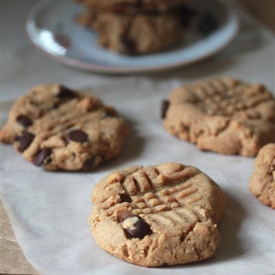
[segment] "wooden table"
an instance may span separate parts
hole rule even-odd
[[[2,204],[0,200],[0,255],[1,260],[0,265],[1,265],[0,274],[7,274],[7,269],[10,271],[8,274],[38,274],[28,262],[24,256],[21,248],[18,244],[15,237],[9,222],[8,217]],[[247,10],[251,14],[260,22],[275,33],[275,0],[266,0],[262,1],[256,0],[239,0]],[[16,263],[20,262],[24,268],[22,268],[16,264],[16,266],[14,261],[15,257],[17,259]],[[7,230],[2,230],[4,227],[9,229]]]

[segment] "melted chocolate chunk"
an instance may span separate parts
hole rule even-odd
[[[27,132],[24,132],[20,135],[15,137],[15,141],[18,141],[19,143],[18,150],[21,152],[23,152],[29,147],[33,140],[35,136],[31,133]]]
[[[143,6],[143,0],[138,0],[137,6],[138,5],[139,7]]]
[[[124,51],[123,53],[131,55],[135,55],[136,53],[136,46],[134,42],[135,41],[132,41],[129,37],[128,38],[126,34],[125,36],[121,36],[120,39],[124,47],[123,51]]]
[[[132,216],[127,217],[122,223],[122,226],[125,231],[130,237],[137,238],[142,238],[147,235],[148,235],[150,231],[150,227],[149,226],[141,217],[132,215]]]
[[[85,162],[82,169],[84,171],[91,171],[93,169],[94,165],[95,158],[93,157],[89,159],[85,161]]]
[[[33,164],[37,166],[41,166],[47,158],[51,155],[52,151],[50,148],[44,148],[40,150],[36,155],[33,160]]]
[[[198,23],[197,28],[197,29],[203,36],[207,36],[208,35],[218,28],[219,24],[218,20],[212,13],[206,12],[207,13],[203,14]]]
[[[27,128],[33,124],[32,120],[28,117],[24,115],[19,115],[16,120],[17,122],[18,123],[24,127],[25,128]]]
[[[126,202],[127,202],[131,203],[132,201],[131,197],[129,195],[125,194],[120,194],[120,197],[121,203]]]
[[[71,48],[71,40],[69,36],[63,33],[54,33],[54,36],[53,37],[56,42],[64,48],[68,50],[69,49]]]
[[[58,91],[57,97],[63,99],[70,99],[76,97],[76,95],[73,91],[68,88],[64,86],[60,86],[59,93]]]
[[[117,117],[118,116],[116,110],[112,108],[108,108],[108,106],[105,110],[106,116],[113,117]]]
[[[88,140],[88,136],[83,130],[77,129],[78,130],[73,130],[69,132],[66,134],[66,138],[68,142],[70,141],[74,141],[79,143],[83,143],[87,141]]]
[[[120,4],[121,7],[123,8],[127,7],[132,8],[141,8],[143,5],[143,0],[136,0],[135,2],[129,3]]]
[[[188,26],[189,28],[190,23],[195,16],[197,15],[197,11],[193,9],[186,6],[180,6],[176,11],[177,14],[183,27],[187,28]]]
[[[161,118],[164,119],[165,119],[167,111],[169,107],[170,103],[168,100],[164,100],[162,101],[161,110]]]

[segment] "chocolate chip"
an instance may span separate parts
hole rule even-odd
[[[198,32],[202,34],[202,36],[207,36],[214,31],[219,27],[219,22],[217,18],[212,13],[208,12],[202,15],[202,16],[199,20],[197,27]]]
[[[68,142],[70,141],[74,141],[79,143],[83,143],[87,141],[88,137],[88,135],[83,131],[79,129],[75,130],[73,130],[69,132],[66,134],[66,138]]]
[[[18,150],[21,152],[23,152],[29,147],[33,140],[35,136],[32,134],[28,132],[24,132],[20,135],[15,137],[15,141],[18,141],[19,143]]]
[[[150,231],[150,227],[149,226],[141,217],[132,215],[132,216],[127,217],[122,223],[122,226],[128,235],[134,238],[142,238],[147,235]]]
[[[166,113],[169,107],[170,103],[168,100],[163,100],[161,108],[161,117],[163,120],[166,116]]]
[[[178,7],[176,11],[175,11],[178,16],[182,26],[186,28],[187,26],[188,28],[193,18],[197,16],[197,11],[192,8],[185,6],[181,6],[179,7]]]
[[[60,86],[60,88],[58,92],[57,97],[63,99],[68,99],[76,97],[76,95],[73,91],[68,88],[64,86]]]
[[[131,197],[129,195],[125,194],[120,194],[120,197],[121,203],[126,202],[127,202],[131,203],[132,201]]]
[[[136,46],[135,42],[128,37],[126,36],[128,35],[124,35],[120,37],[120,39],[122,43],[124,48],[123,49],[122,53],[128,54],[131,55],[135,55],[136,53]]]
[[[68,50],[71,46],[71,40],[69,36],[65,34],[61,33],[54,33],[53,37],[56,42],[64,48]]]
[[[118,116],[116,110],[115,109],[111,107],[107,107],[105,110],[106,113],[105,116],[113,117],[117,117]]]
[[[143,0],[136,0],[134,3],[132,0],[132,2],[121,4],[122,10],[123,11],[124,9],[122,8],[128,8],[126,7],[133,8],[141,8],[143,5]]]
[[[85,162],[82,169],[84,171],[91,171],[94,166],[94,164],[95,158],[93,157],[89,159],[85,161]]]
[[[16,120],[17,122],[18,123],[24,127],[25,128],[27,128],[33,124],[32,120],[28,117],[24,115],[19,115]]]
[[[20,139],[20,135],[16,135],[14,138],[14,142],[21,140]]]
[[[143,4],[144,0],[138,0],[139,7],[140,5],[141,7],[144,3]]]
[[[51,155],[52,151],[50,148],[44,148],[39,151],[38,152],[34,158],[32,162],[33,162],[33,164],[37,166],[41,166],[47,158]]]
[[[143,0],[137,0],[136,4],[136,8],[137,7],[139,8],[143,6]]]

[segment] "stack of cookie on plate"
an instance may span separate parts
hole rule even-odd
[[[190,20],[194,14],[193,10],[189,9],[186,4],[186,0],[107,0],[100,1],[98,0],[75,0],[81,2],[86,7],[86,11],[78,17],[78,22],[95,30],[98,34],[98,42],[103,47],[116,52],[124,54],[139,55],[158,52],[162,51],[180,44],[188,28]]]

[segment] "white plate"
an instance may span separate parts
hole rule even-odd
[[[192,0],[192,6],[200,11],[210,11],[219,21],[219,28],[205,38],[200,37],[193,26],[189,31],[189,34],[185,37],[183,43],[177,48],[161,53],[135,57],[120,55],[101,48],[97,43],[97,36],[93,31],[78,25],[75,21],[75,16],[82,11],[82,7],[74,3],[73,0],[47,0],[45,1],[40,1],[33,7],[28,16],[26,24],[26,28],[28,36],[34,45],[56,60],[64,64],[78,68],[96,72],[117,74],[124,73],[137,73],[163,70],[185,65],[189,64],[207,57],[219,51],[227,45],[234,37],[237,33],[238,29],[238,21],[234,13],[225,3],[218,0],[210,0],[206,1],[196,0]]]

